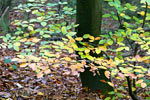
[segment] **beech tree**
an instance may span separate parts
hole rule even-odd
[[[100,36],[101,32],[101,28],[102,14],[102,0],[77,0],[77,13],[76,20],[79,25],[77,28],[77,35],[78,37],[82,37],[85,34],[90,34],[92,36],[96,37]],[[80,77],[82,82],[82,86],[85,87],[87,87],[93,90],[100,90],[105,94],[109,93],[108,92],[113,90],[113,88],[107,84],[103,82],[100,82],[100,80],[103,80],[110,81],[109,79],[105,77],[104,72],[106,70],[99,69],[100,76],[97,72],[95,76],[94,77],[92,72],[90,72],[90,68],[85,68],[85,71],[81,73],[80,72]],[[94,42],[93,45],[96,46],[98,45],[98,42]],[[98,56],[100,55],[94,54],[90,54],[93,56]],[[83,40],[86,41],[88,40]]]
[[[79,26],[77,30],[78,31],[77,36],[83,36],[85,34],[89,34],[96,37],[100,35],[101,31],[101,27],[102,11],[101,0],[77,0],[77,24],[79,24]]]

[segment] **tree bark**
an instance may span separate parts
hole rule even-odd
[[[101,29],[102,11],[102,0],[77,0],[77,14],[76,18],[77,24],[79,24],[76,31],[77,31],[77,37],[81,37],[85,34],[90,34],[91,36],[98,37],[101,33]],[[104,74],[105,70],[100,69],[98,70],[100,74],[99,76],[97,73],[95,77],[92,72],[91,73],[90,68],[85,68],[85,71],[81,73],[80,72],[80,76],[82,84],[83,87],[87,87],[91,89],[91,90],[102,91],[102,92],[104,95],[108,95],[108,92],[113,91],[113,87],[112,87],[106,83],[102,82],[100,82],[100,80],[111,81],[110,79],[106,78]],[[104,56],[100,54],[98,55],[92,52],[90,52],[90,55],[95,57],[100,56]],[[92,44],[95,46],[99,45],[98,44],[98,41],[97,41]],[[81,45],[77,43],[80,48],[81,46]],[[87,42],[89,41],[87,40],[82,40]],[[95,66],[97,66],[96,63]],[[78,55],[78,52],[77,53]]]
[[[101,27],[102,11],[102,3],[101,5],[102,0],[77,0],[77,24],[79,24],[79,27],[77,29],[77,36],[80,37],[81,37],[85,34],[89,34],[95,37],[99,36],[101,32]]]

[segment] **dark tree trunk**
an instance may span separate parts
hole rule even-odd
[[[82,37],[85,34],[89,34],[95,37],[99,36],[101,32],[101,28],[102,12],[102,0],[77,0],[77,17],[76,15],[77,24],[79,24],[79,26],[77,28],[77,35],[78,37]],[[98,70],[100,74],[100,75],[96,73],[96,77],[95,75],[94,77],[92,72],[90,72],[90,68],[85,68],[85,71],[81,73],[80,72],[80,76],[82,84],[83,87],[87,87],[91,89],[92,90],[99,90],[107,96],[109,91],[113,91],[113,88],[106,83],[99,81],[101,80],[110,81],[110,79],[106,78],[104,74],[105,70],[100,69]],[[95,57],[99,56],[99,55],[91,53],[89,54]],[[94,42],[95,47],[97,44],[98,46],[98,42]],[[83,41],[87,41],[89,40],[85,40]],[[95,66],[97,66],[96,64]],[[79,46],[80,48],[80,45]]]
[[[78,28],[77,29],[77,36],[81,37],[82,36],[85,34],[89,34],[96,37],[100,35],[101,31],[101,25],[102,11],[101,0],[77,0],[77,24],[80,24]]]

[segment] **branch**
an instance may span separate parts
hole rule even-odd
[[[9,8],[9,6],[8,6],[3,13],[1,17],[2,19],[4,17]]]
[[[119,15],[119,14],[116,9],[115,9],[117,17],[118,17],[118,21],[120,25],[121,28],[123,26],[122,23],[121,19]],[[113,1],[114,3],[114,0]]]
[[[130,78],[128,77],[130,76],[126,77],[128,85],[128,90],[129,94],[133,100],[139,100],[137,96],[136,97],[136,93],[135,95],[134,92],[132,90],[132,84]]]
[[[148,7],[148,3],[146,1],[146,7],[144,16],[143,21],[142,28],[144,28],[146,19],[147,11]]]

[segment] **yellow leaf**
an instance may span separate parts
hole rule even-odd
[[[95,48],[95,50],[96,54],[100,54],[101,52],[102,51],[98,48]]]
[[[20,67],[25,67],[29,64],[27,63],[24,63],[20,64]]]
[[[85,49],[85,51],[84,51],[86,54],[90,52],[90,50],[89,49]]]
[[[27,38],[23,38],[25,39],[21,39],[20,42],[26,42],[27,40]]]
[[[104,73],[107,78],[109,79],[110,77],[110,72],[109,71],[105,71]]]
[[[107,49],[107,47],[105,46],[99,46],[99,49],[103,51],[106,51]]]
[[[75,43],[75,41],[71,36],[67,35],[68,38],[71,43]]]
[[[143,82],[143,80],[140,80],[136,81],[136,84],[139,84]]]
[[[141,15],[144,16],[145,14],[145,12],[143,11],[137,13]]]
[[[114,84],[112,82],[108,82],[108,84],[113,87],[114,87]]]
[[[121,15],[122,17],[126,15],[124,13],[120,13],[120,17]]]
[[[65,57],[65,61],[71,61],[71,58],[69,57]]]
[[[134,87],[132,87],[132,91],[135,91],[137,89]]]
[[[76,38],[75,39],[75,40],[80,41],[84,40],[83,39],[82,37],[78,37]]]
[[[141,87],[144,88],[147,86],[146,83],[142,82],[144,83],[141,83]]]
[[[89,36],[89,39],[94,40],[94,37],[93,36]]]
[[[67,49],[69,50],[69,53],[73,53],[75,51],[71,48]]]
[[[37,95],[43,96],[44,94],[42,92],[38,92]]]

